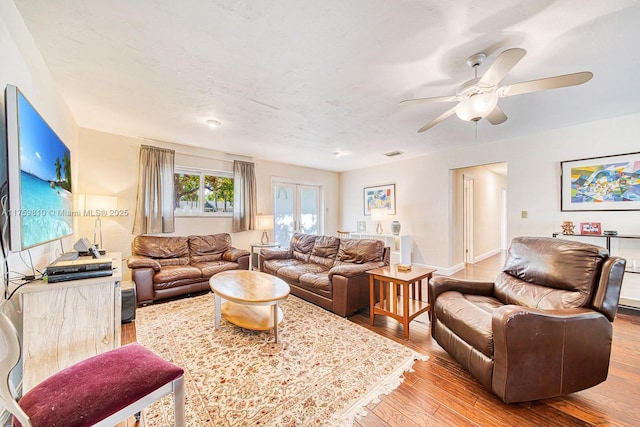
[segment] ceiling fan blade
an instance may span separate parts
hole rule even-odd
[[[457,98],[454,94],[450,96],[443,96],[437,97],[421,98],[404,100],[398,103],[401,104],[425,103],[434,102],[452,102],[457,100]]]
[[[423,132],[433,127],[439,123],[443,121],[450,116],[454,114],[457,106],[454,107],[448,110],[435,119],[418,130],[418,134],[419,133]]]
[[[526,50],[519,48],[512,48],[504,51],[500,54],[478,82],[478,86],[487,87],[496,86],[507,74],[526,54]]]
[[[546,90],[582,84],[588,82],[594,75],[590,72],[581,72],[558,76],[523,82],[505,86],[498,89],[497,92],[500,97],[503,97],[517,95]]]
[[[496,106],[489,115],[486,116],[486,119],[493,125],[497,125],[502,123],[506,121],[507,117],[504,113],[499,106],[496,105]]]

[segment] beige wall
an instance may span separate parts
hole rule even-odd
[[[40,54],[17,9],[12,1],[0,1],[0,57],[2,61],[0,68],[0,89],[2,93],[0,101],[4,125],[4,89],[8,83],[17,86],[59,136],[71,150],[73,190],[75,193],[78,173],[76,150],[77,146],[77,126],[70,112],[60,94],[53,78]],[[32,274],[30,263],[37,269],[42,269],[57,257],[61,249],[60,240],[32,248],[23,258],[26,262],[22,261],[17,253],[11,253],[8,258],[10,269],[15,272]],[[74,241],[72,237],[61,240],[66,250],[70,250]],[[0,270],[4,271],[4,263],[0,263]],[[4,129],[0,133],[4,139]]]
[[[144,144],[176,149],[176,166],[197,167],[223,171],[232,171],[233,155],[181,145],[149,141],[116,135],[80,128],[79,133],[79,162],[78,193],[85,194],[110,195],[118,197],[118,210],[129,210],[129,216],[102,218],[104,248],[114,251],[121,251],[124,256],[130,255],[131,251],[133,220],[135,205],[139,147]],[[274,177],[321,185],[325,196],[323,213],[327,231],[335,232],[338,214],[337,207],[339,198],[335,196],[339,191],[339,177],[337,173],[234,156],[239,159],[254,162],[256,168],[258,212],[273,213],[271,182]],[[175,235],[208,234],[223,232],[231,233],[232,218],[191,217],[177,217]],[[234,246],[248,249],[249,245],[260,240],[261,231],[249,231],[231,234]],[[94,218],[88,217],[80,217],[77,234],[93,240]]]
[[[620,233],[640,235],[640,223],[637,211],[595,212],[560,212],[560,161],[639,151],[637,137],[640,132],[640,115],[630,115],[489,144],[475,145],[384,165],[344,173],[341,178],[343,210],[340,219],[340,227],[353,228],[357,220],[365,219],[362,210],[362,187],[395,182],[397,194],[397,216],[388,220],[397,219],[402,223],[402,230],[412,235],[413,263],[433,266],[446,274],[459,268],[461,242],[457,241],[453,191],[454,185],[452,170],[493,163],[508,162],[507,240],[523,235],[550,236],[555,231],[560,231],[560,224],[567,219],[576,223],[588,221],[601,222],[604,229],[617,229]],[[519,213],[528,210],[528,219],[521,218]]]

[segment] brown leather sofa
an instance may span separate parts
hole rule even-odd
[[[463,281],[445,277],[435,277],[429,283],[431,334],[435,340],[485,387],[507,403],[530,401],[567,394],[588,388],[603,382],[607,378],[612,338],[612,323],[616,315],[626,261],[618,257],[610,257],[608,251],[601,247],[562,239],[527,237],[513,239],[502,271],[494,282]]]
[[[284,280],[290,285],[292,294],[316,304],[341,316],[349,316],[357,311],[369,306],[369,276],[366,271],[389,264],[390,248],[384,246],[384,242],[377,240],[340,239],[332,236],[321,236],[297,233],[292,236],[288,249],[261,249],[260,260],[261,271],[274,275]]]
[[[132,271],[132,278],[135,283],[137,304],[142,305],[163,299],[202,291],[209,290],[209,278],[218,272],[237,269],[247,270],[249,265],[249,251],[232,247],[230,234],[221,233],[213,235],[180,237],[151,236],[143,235],[133,238],[132,256],[128,258],[127,265]]]

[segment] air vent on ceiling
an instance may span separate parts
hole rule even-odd
[[[395,150],[397,151],[393,151],[385,153],[384,155],[390,157],[397,156],[403,154],[403,152],[401,151]]]

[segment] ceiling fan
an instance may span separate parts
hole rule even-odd
[[[468,58],[466,62],[475,71],[475,78],[464,83],[458,87],[455,95],[413,99],[401,101],[400,104],[436,102],[458,102],[458,104],[445,112],[418,130],[423,133],[455,113],[462,120],[477,122],[485,117],[493,126],[507,121],[507,117],[498,105],[498,98],[582,84],[590,80],[594,75],[590,72],[581,72],[529,81],[498,87],[498,85],[512,68],[525,56],[526,50],[518,48],[503,50],[482,77],[478,78],[477,73],[478,68],[486,58],[486,53],[478,53]]]

